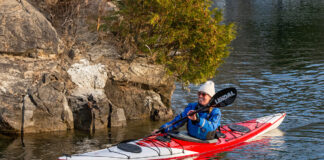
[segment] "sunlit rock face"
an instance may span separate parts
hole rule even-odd
[[[25,0],[18,1],[14,0],[1,0],[0,7],[0,52],[4,53],[23,54],[30,54],[30,52],[37,51],[42,53],[51,54],[56,54],[62,52],[62,45],[59,37],[55,29],[47,19],[37,10]]]

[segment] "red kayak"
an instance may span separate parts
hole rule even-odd
[[[280,113],[242,122],[220,126],[220,133],[216,134],[219,136],[211,140],[202,140],[189,136],[186,132],[172,133],[166,133],[154,135],[137,140],[125,142],[123,142],[105,149],[100,150],[87,153],[73,155],[71,156],[64,156],[57,158],[60,160],[86,160],[129,159],[186,159],[184,158],[202,159],[206,154],[215,153],[239,146],[246,142],[251,141],[258,136],[278,127],[282,123],[287,113]]]

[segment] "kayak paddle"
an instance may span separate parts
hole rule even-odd
[[[165,127],[161,128],[157,131],[154,133],[159,133],[173,125],[187,118],[188,118],[188,116],[192,116],[193,115],[210,107],[218,107],[216,108],[224,107],[234,102],[235,99],[237,94],[237,90],[234,88],[226,88],[216,93],[211,99],[207,105],[196,110],[188,115],[187,117],[184,117],[180,119]]]

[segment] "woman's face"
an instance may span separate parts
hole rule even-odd
[[[206,93],[202,92],[198,92],[198,103],[204,106],[208,104],[211,98],[211,96]]]

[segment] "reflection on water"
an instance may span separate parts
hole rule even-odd
[[[271,137],[266,137],[235,149],[214,155],[209,158],[222,159],[323,159],[324,137],[324,95],[324,0],[215,0],[215,6],[224,9],[226,22],[235,22],[238,29],[237,39],[233,41],[231,55],[226,59],[226,63],[219,68],[218,73],[213,80],[216,84],[216,89],[220,90],[227,87],[237,87],[238,95],[234,104],[222,109],[222,124],[246,120],[280,112],[287,112],[287,117],[279,128],[285,134],[278,136],[272,136],[276,133],[270,132]],[[80,132],[65,132],[29,135],[25,135],[24,140],[25,147],[22,147],[20,138],[15,139],[11,137],[0,137],[0,159],[54,159],[64,153],[70,154],[103,148],[109,143],[116,143],[126,139],[135,139],[147,135],[155,128],[159,127],[163,122],[136,122],[129,122],[127,127],[108,131],[98,131],[93,135]],[[171,101],[177,114],[190,102],[196,101],[196,94],[198,86],[190,85],[191,93],[183,91],[178,84]]]
[[[276,157],[278,152],[278,151],[282,151],[286,150],[284,145],[285,143],[283,135],[284,135],[284,132],[278,129],[274,129],[274,130],[268,132],[262,136],[260,136],[251,141],[242,143],[235,146],[234,147],[226,148],[209,153],[204,154],[199,157],[199,159],[265,159],[264,155],[268,155],[266,159],[272,159],[269,157]],[[256,152],[259,154],[254,154],[252,153]]]

